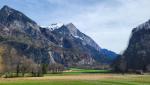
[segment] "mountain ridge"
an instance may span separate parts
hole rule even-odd
[[[51,30],[48,29],[43,27],[38,26],[36,22],[32,20],[22,13],[18,11],[7,6],[5,6],[1,9],[0,14],[0,42],[1,46],[6,45],[7,45],[6,52],[8,52],[14,49],[19,53],[15,55],[23,55],[19,57],[25,56],[30,59],[37,63],[45,64],[58,63],[68,67],[77,66],[82,67],[93,66],[92,69],[95,65],[97,67],[104,63],[108,62],[112,62],[113,61],[109,61],[106,57],[108,56],[103,55],[100,51],[101,48],[96,44],[94,40],[93,40],[88,36],[81,32],[72,24],[64,25],[57,29]],[[7,53],[5,54],[10,54],[11,56],[11,53]]]

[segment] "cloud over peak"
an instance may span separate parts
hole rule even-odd
[[[107,48],[114,51],[119,53],[120,52],[124,50],[128,43],[128,41],[132,28],[133,28],[142,23],[150,19],[150,10],[149,12],[150,6],[150,0],[23,0],[25,1],[19,0],[1,0],[0,7],[4,5],[8,5],[12,7],[25,13],[26,14],[41,25],[48,25],[55,22],[62,22],[66,23],[71,22],[75,24],[80,30],[90,36],[102,47]]]

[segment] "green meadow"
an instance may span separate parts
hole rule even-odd
[[[129,75],[123,76],[118,75],[119,77],[110,78],[95,80],[89,80],[91,79],[87,80],[64,80],[66,79],[62,80],[64,79],[60,80],[56,80],[55,79],[53,80],[45,79],[39,80],[41,79],[33,80],[16,80],[18,79],[14,80],[9,80],[11,79],[7,80],[8,79],[4,80],[1,80],[0,85],[150,85],[150,76],[148,75],[137,76],[133,75],[135,76],[131,75],[133,76]],[[92,76],[91,77],[92,79]]]
[[[150,85],[150,75],[148,74],[144,75],[130,74],[121,75],[123,74],[113,74],[109,72],[111,71],[103,70],[90,70],[82,69],[72,68],[67,71],[66,71],[61,74],[47,74],[43,76],[45,77],[29,77],[11,78],[0,78],[0,85]]]
[[[64,71],[64,72],[60,74],[61,73],[57,74],[50,74],[52,73],[45,74],[45,76],[49,76],[58,75],[58,76],[65,75],[74,75],[87,74],[102,74],[111,73],[111,71],[109,70],[100,70],[86,69],[72,68],[68,69],[70,70]]]

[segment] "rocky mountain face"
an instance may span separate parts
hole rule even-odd
[[[91,38],[78,30],[72,23],[58,27],[55,27],[55,29],[50,29],[45,27],[41,27],[37,25],[34,21],[29,18],[22,13],[18,11],[7,6],[4,6],[0,11],[0,47],[2,50],[5,46],[5,49],[7,53],[5,54],[12,54],[12,53],[15,48],[16,54],[16,55],[21,57],[24,56],[27,58],[32,59],[34,62],[39,63],[49,64],[52,63],[59,63],[65,66],[71,67],[74,66],[86,66],[90,65],[94,66],[104,63],[110,62],[104,54],[100,52],[101,49]]]
[[[70,64],[75,61],[77,62],[76,65],[89,65],[96,64],[98,62],[102,63],[107,62],[108,62],[106,56],[103,55],[100,51],[101,48],[89,37],[81,32],[71,23],[70,24],[64,25],[56,29],[50,30],[48,29],[50,28],[41,28],[41,31],[46,38],[50,40],[57,45],[59,49],[58,50],[60,51],[53,51],[54,54],[57,54],[57,56],[53,56],[54,60],[60,63],[66,63]],[[62,56],[59,55],[61,54]],[[66,59],[67,57],[67,61]]]
[[[33,21],[22,13],[7,6],[4,6],[0,11],[0,42],[1,46],[6,45],[10,48],[6,50],[9,50],[11,52],[12,49],[14,49],[20,54],[22,54],[22,56],[27,56],[25,57],[31,58],[37,62],[46,62],[46,63],[50,62],[48,57],[49,55],[46,48],[47,47],[49,42],[46,42],[46,38],[42,35],[40,31],[40,27]],[[8,54],[10,54],[9,52]],[[41,61],[38,61],[39,60]]]
[[[150,55],[149,57],[150,53],[150,20],[140,25],[132,30],[132,34],[130,39],[129,44],[127,48],[123,54],[120,58],[121,59],[117,59],[119,60],[118,65],[123,65],[124,69],[124,70],[129,71],[141,70],[146,71],[150,71]]]

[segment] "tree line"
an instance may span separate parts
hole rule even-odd
[[[7,49],[6,51],[5,47],[0,47],[0,76],[7,78],[9,77],[13,77],[26,76],[26,74],[33,77],[39,77],[44,75],[42,74],[51,73],[62,73],[64,69],[63,65],[57,63],[51,64],[46,64],[34,62],[33,59],[28,58],[25,56],[18,53],[14,48],[10,48],[9,50]]]

